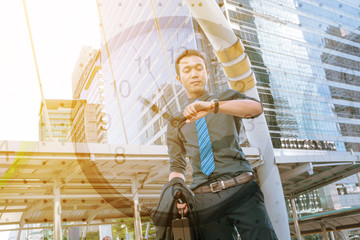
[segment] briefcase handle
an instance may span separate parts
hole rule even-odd
[[[179,211],[181,211],[181,219],[184,219],[184,209],[183,208]],[[178,200],[181,205],[183,203],[181,199],[179,198]]]
[[[174,195],[174,198],[178,200],[177,201],[181,204],[184,202],[181,200],[182,192],[179,190],[177,190]],[[184,209],[179,210],[181,211],[181,219],[184,219]]]

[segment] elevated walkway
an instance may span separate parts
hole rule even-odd
[[[330,232],[333,231],[338,231],[348,229],[356,228],[360,227],[360,205],[359,207],[355,207],[336,210],[305,216],[298,218],[298,222],[301,230],[301,235],[320,233],[325,229]],[[290,228],[291,232],[295,235],[294,220],[289,218]]]
[[[279,149],[275,149],[275,161],[279,169],[283,186],[284,194],[290,200],[292,211],[294,218],[289,220],[291,234],[301,239],[301,235],[318,233],[322,233],[325,239],[327,239],[327,232],[337,233],[338,237],[343,238],[340,232],[336,231],[352,228],[360,228],[360,208],[342,209],[321,213],[303,217],[297,217],[294,199],[295,197],[307,192],[324,186],[360,172],[360,156],[347,152],[322,151]]]
[[[348,152],[323,151],[319,150],[306,150],[284,149],[274,149],[275,153],[275,161],[279,168],[285,196],[287,197],[300,195],[305,192],[316,189],[352,175],[356,173],[360,172],[360,156],[352,154]]]

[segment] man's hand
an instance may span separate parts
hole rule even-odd
[[[215,103],[213,101],[209,102],[203,101],[195,101],[187,106],[184,111],[183,114],[186,118],[187,119],[186,122],[187,123],[193,122],[205,116],[209,113],[213,112],[215,107]]]
[[[186,203],[181,203],[183,204],[179,203],[176,203],[176,206],[180,215],[181,215],[181,209],[185,210],[184,211],[184,217],[188,212],[188,207]]]

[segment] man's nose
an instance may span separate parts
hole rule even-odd
[[[199,76],[198,70],[197,72],[196,69],[192,69],[190,73],[191,75],[190,74],[191,78],[198,78]]]

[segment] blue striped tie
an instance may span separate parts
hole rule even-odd
[[[215,168],[215,166],[212,148],[209,134],[207,124],[205,118],[205,117],[202,118],[195,121],[198,138],[199,150],[200,150],[201,166],[202,172],[208,176],[212,173]]]

